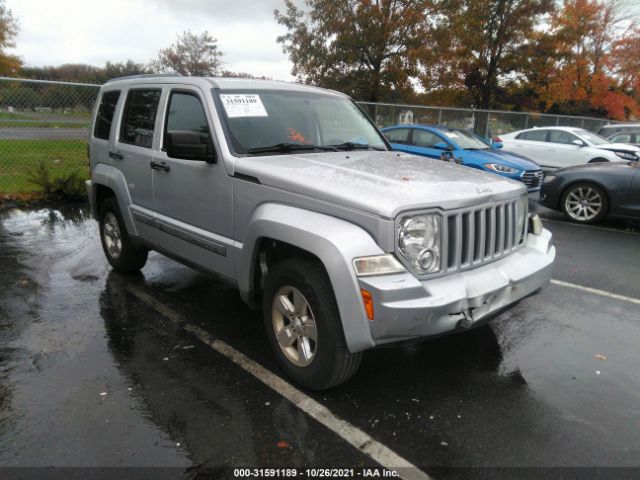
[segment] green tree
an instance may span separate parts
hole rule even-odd
[[[467,100],[479,108],[490,108],[498,106],[508,84],[517,80],[518,76],[526,67],[528,57],[524,54],[535,39],[537,28],[548,14],[554,11],[555,0],[439,0],[436,8],[438,13],[434,33],[436,48],[423,50],[421,61],[423,72],[421,76],[422,84],[427,92],[444,88],[467,92]]]
[[[289,0],[285,0],[286,12],[275,11],[276,21],[287,28],[288,33],[277,38],[293,64],[292,74],[305,83],[342,91],[360,100],[374,101],[389,100],[410,100],[413,96],[413,81],[417,75],[417,54],[428,40],[427,2],[420,0],[305,0],[305,8],[298,8]]]
[[[217,46],[217,40],[206,31],[198,35],[186,31],[179,35],[177,41],[169,47],[159,51],[157,58],[149,63],[148,67],[151,71],[161,73],[178,73],[189,76],[216,76],[220,74],[223,65],[222,58],[223,54]]]
[[[22,63],[21,59],[15,55],[7,53],[6,49],[15,47],[14,39],[18,32],[19,27],[17,21],[13,16],[11,10],[6,7],[4,0],[0,0],[0,75],[9,76],[15,76]]]

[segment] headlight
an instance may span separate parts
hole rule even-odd
[[[619,157],[628,160],[638,160],[638,156],[635,154],[626,152],[618,151],[613,152]]]
[[[523,237],[524,233],[525,219],[526,221],[528,210],[528,205],[529,201],[527,195],[522,195],[519,200],[517,204],[517,213],[518,231],[520,236],[519,240],[521,241]]]
[[[406,270],[402,264],[391,254],[373,256],[356,258],[353,263],[357,276],[366,276],[383,275],[406,272]]]
[[[441,217],[437,214],[425,214],[409,217],[403,217],[400,222],[400,228],[398,234],[398,245],[400,253],[407,261],[414,272],[418,274],[425,274],[438,272],[440,270],[441,260],[440,256],[441,250]]]
[[[548,184],[553,182],[557,180],[559,178],[554,175],[550,174],[548,174],[544,177],[543,182],[544,184]]]
[[[484,164],[484,166],[490,170],[500,173],[505,173],[512,174],[516,173],[520,170],[519,169],[507,166],[500,164],[492,163]]]

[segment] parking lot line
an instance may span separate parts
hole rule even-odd
[[[598,289],[593,288],[580,285],[574,284],[560,280],[552,279],[551,284],[562,286],[579,290],[606,297],[624,301],[640,305],[640,299],[617,294]]]
[[[137,286],[129,285],[127,288],[129,292],[141,301],[171,321],[177,324],[214,350],[241,368],[288,400],[299,409],[333,432],[386,469],[395,471],[406,480],[429,480],[431,477],[389,448],[358,428],[337,416],[324,406],[258,363],[221,340],[213,338],[207,331],[195,325],[184,322],[181,316],[170,307],[164,304]]]

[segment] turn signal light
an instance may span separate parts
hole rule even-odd
[[[368,320],[374,320],[374,312],[372,294],[368,291],[364,289],[361,289],[361,293],[367,315]]]

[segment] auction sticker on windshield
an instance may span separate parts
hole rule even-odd
[[[221,94],[220,98],[222,102],[228,118],[249,117],[267,117],[268,115],[259,95],[251,94]]]

